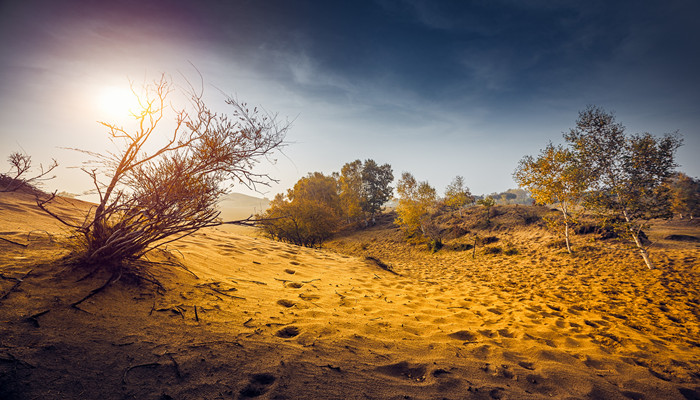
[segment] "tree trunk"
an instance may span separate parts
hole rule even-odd
[[[631,231],[633,239],[634,239],[635,243],[639,249],[639,251],[643,258],[648,269],[653,269],[655,268],[646,250],[643,246],[639,238],[638,234],[634,233],[636,232]]]
[[[623,215],[627,223],[627,227],[632,235],[633,239],[641,254],[643,258],[648,269],[654,269],[654,266],[650,258],[648,253],[642,244],[639,238],[638,232],[635,232],[631,225],[630,219],[626,211],[623,211]]]
[[[565,225],[565,239],[567,250],[569,254],[572,254],[572,250],[570,245],[569,224],[567,209],[563,204],[561,210],[562,211]]]

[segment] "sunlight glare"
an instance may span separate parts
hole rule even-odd
[[[122,117],[127,116],[138,110],[138,101],[135,95],[129,89],[111,86],[102,89],[98,97],[99,108],[110,117]]]

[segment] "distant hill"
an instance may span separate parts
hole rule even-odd
[[[270,200],[266,198],[259,198],[239,193],[232,193],[224,196],[219,203],[219,208],[221,212],[221,217],[225,221],[244,219],[254,214],[263,212],[269,205]]]

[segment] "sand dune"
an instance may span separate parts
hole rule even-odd
[[[552,239],[545,231],[496,232],[522,251],[513,256],[447,251],[431,254],[400,241],[396,232],[376,229],[336,240],[323,250],[301,248],[212,227],[173,244],[169,252],[150,255],[155,262],[176,256],[190,271],[157,266],[154,271],[168,291],[158,296],[150,286],[121,282],[80,305],[81,311],[68,306],[101,283],[102,276],[76,282],[77,276],[53,261],[67,250],[47,236],[26,236],[37,227],[57,236],[60,230],[32,211],[27,199],[3,196],[0,211],[1,235],[28,244],[28,248],[0,241],[0,397],[19,398],[284,399],[538,399],[543,398],[596,399],[700,399],[700,291],[698,287],[700,245],[667,243],[653,254],[662,268],[646,272],[636,256],[620,244],[610,249],[592,244],[583,255],[572,258],[544,245]],[[367,255],[389,264],[395,273],[382,269]]]

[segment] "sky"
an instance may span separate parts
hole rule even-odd
[[[405,171],[433,185],[440,194],[456,175],[461,175],[474,194],[487,194],[517,187],[511,176],[522,156],[535,155],[550,142],[563,143],[562,134],[573,127],[580,111],[592,104],[614,113],[630,134],[648,132],[657,135],[678,131],[685,141],[677,155],[680,170],[694,177],[700,176],[700,33],[700,2],[694,0],[624,1],[530,0],[452,1],[406,0],[288,1],[284,0],[182,1],[147,1],[143,0],[81,1],[0,0],[0,158],[19,150],[31,155],[35,165],[58,160],[57,178],[46,183],[45,188],[79,194],[91,188],[91,179],[79,170],[88,157],[72,148],[101,152],[116,150],[97,120],[127,124],[128,113],[105,93],[123,93],[131,82],[137,86],[166,74],[178,85],[202,80],[208,106],[226,112],[223,92],[293,122],[282,153],[260,163],[257,170],[279,180],[254,195],[270,197],[293,186],[299,178],[314,170],[328,174],[357,159],[391,164],[396,179]],[[252,194],[240,185],[234,191]]]

